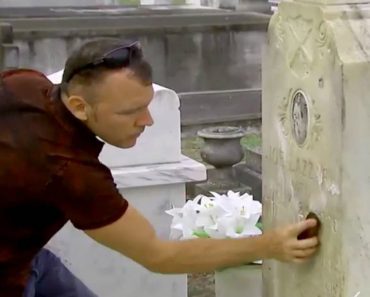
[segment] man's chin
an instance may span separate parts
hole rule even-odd
[[[124,141],[124,142],[119,145],[120,148],[125,149],[131,148],[135,146],[137,142],[137,138],[132,138],[132,139]]]
[[[131,148],[136,145],[138,137],[130,137],[132,138],[127,138],[123,140],[114,142],[104,141],[107,143],[111,145],[119,148],[126,149]]]

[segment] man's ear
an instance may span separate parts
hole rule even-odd
[[[89,104],[86,101],[82,96],[73,95],[68,97],[63,98],[64,103],[70,112],[78,119],[82,121],[87,121],[88,117]]]

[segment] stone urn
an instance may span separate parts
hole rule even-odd
[[[242,148],[240,141],[242,137],[246,135],[246,131],[242,128],[238,127],[226,126],[219,126],[202,129],[198,132],[198,136],[204,140],[204,145],[200,153],[202,159],[207,163],[212,165],[216,168],[221,168],[230,167],[238,163],[243,159],[244,155],[244,151]]]

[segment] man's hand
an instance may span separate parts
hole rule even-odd
[[[308,229],[316,227],[317,221],[313,219],[309,219],[296,224],[290,225],[276,229],[271,231],[267,231],[264,235],[270,243],[269,251],[272,258],[280,261],[287,262],[302,263],[308,260],[317,250],[319,245],[319,241],[317,237],[312,237],[307,239],[299,240],[297,238],[299,234]]]

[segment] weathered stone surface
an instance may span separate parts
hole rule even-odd
[[[323,296],[328,297],[351,296],[370,296],[368,277],[370,270],[370,221],[368,211],[370,204],[369,196],[370,190],[370,139],[369,135],[370,117],[369,83],[370,79],[370,8],[369,4],[327,6],[294,1],[281,3],[270,23],[263,75],[262,111],[263,115],[263,182],[264,225],[267,229],[276,225],[298,221],[310,211],[314,211],[322,220],[321,248],[316,258],[307,264],[299,266],[266,261],[264,267],[265,297],[302,297]]]

